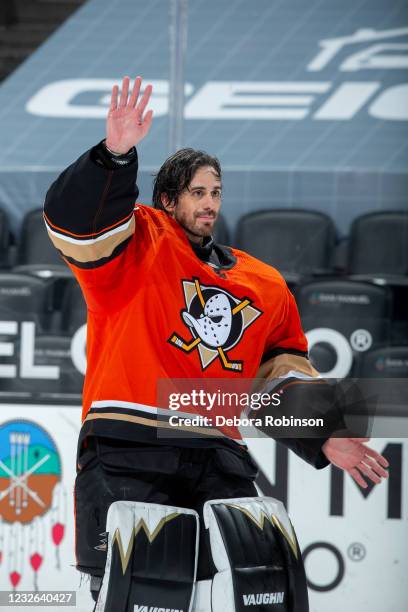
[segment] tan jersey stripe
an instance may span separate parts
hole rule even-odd
[[[56,230],[61,233],[68,236],[79,239],[84,238],[92,238],[110,230],[114,229],[122,224],[127,223],[133,213],[126,215],[126,217],[118,221],[113,224],[102,229],[96,233],[95,232],[88,234],[76,234],[53,224],[48,217],[44,211],[43,215],[47,225],[54,230]]]
[[[129,226],[122,231],[120,231],[103,239],[99,239],[91,244],[72,243],[65,240],[48,231],[49,236],[55,247],[59,250],[66,256],[74,260],[82,263],[95,262],[105,257],[109,257],[118,246],[134,233],[135,227],[135,221],[134,217],[130,221]]]
[[[184,426],[180,425],[174,426],[166,421],[158,421],[151,419],[119,413],[90,413],[86,416],[85,421],[100,419],[118,420],[140,424],[158,428],[170,429],[174,431],[184,431],[203,434],[208,436],[225,437],[225,436],[220,430],[205,428]]]
[[[256,376],[257,378],[268,379],[283,377],[287,375],[292,370],[311,377],[319,377],[319,372],[315,369],[307,358],[288,353],[284,353],[270,359],[261,365]]]

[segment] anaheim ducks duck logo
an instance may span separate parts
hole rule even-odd
[[[219,358],[224,369],[242,372],[243,368],[243,361],[230,361],[227,352],[237,345],[240,341],[244,332],[263,312],[253,306],[250,299],[246,298],[239,299],[223,289],[218,287],[202,285],[196,277],[191,280],[182,280],[186,309],[181,310],[181,318],[190,331],[192,336],[189,340],[182,339],[175,331],[170,338],[169,342],[186,353],[190,353],[193,349],[197,349],[203,371],[216,359]]]

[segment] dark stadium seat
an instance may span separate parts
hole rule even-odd
[[[63,333],[72,334],[76,332],[82,325],[86,323],[87,313],[85,300],[84,300],[80,286],[75,279],[74,279],[66,284],[61,306],[61,328]]]
[[[67,277],[71,277],[71,272],[51,242],[46,231],[44,222],[42,208],[28,212],[24,218],[19,243],[17,259],[17,265],[15,269],[19,272],[32,274],[44,277],[54,276]]]
[[[9,237],[10,237],[9,230],[9,225],[7,216],[5,212],[0,208],[0,267],[7,267],[9,262],[8,259]]]
[[[29,357],[35,376],[26,376],[19,366],[21,360],[20,355],[21,348],[27,352],[27,348],[23,347],[20,340],[15,340],[13,355],[8,361],[16,366],[17,376],[2,379],[0,394],[0,401],[26,401],[43,403],[72,403],[80,405],[84,377],[74,365],[71,354],[71,337],[41,335],[36,337],[33,349],[33,355]],[[6,361],[3,356],[2,361]]]
[[[408,378],[408,346],[381,346],[373,350],[362,353],[358,361],[358,366],[357,373],[359,377],[368,378]]]
[[[220,214],[217,221],[215,228],[214,235],[215,242],[224,245],[230,245],[230,236],[228,227],[224,216]]]
[[[356,371],[361,389],[365,389],[364,396],[372,403],[373,410],[372,414],[379,416],[401,416],[406,419],[408,415],[407,390],[408,380],[408,346],[391,346],[383,345],[361,354],[357,360]],[[393,419],[381,422],[374,418],[373,424],[377,426],[376,436],[386,436],[393,437],[402,435],[401,422],[392,423]],[[381,430],[377,429],[380,424]]]
[[[17,9],[16,0],[3,0],[0,4],[0,26],[9,26],[14,25],[17,21]]]
[[[36,325],[36,330],[41,331],[47,329],[48,325],[51,307],[51,290],[50,286],[47,282],[31,276],[5,272],[0,274],[0,322],[9,321],[33,321]]]
[[[335,227],[330,217],[320,212],[301,209],[269,209],[247,214],[240,218],[237,226],[235,246],[247,252],[278,269],[288,280],[297,281],[299,275],[309,275],[327,273],[332,269],[332,260],[336,237]]]
[[[310,357],[316,368],[323,373],[333,372],[331,376],[341,378],[349,374],[353,365],[355,356],[379,344],[389,342],[391,323],[390,319],[391,303],[389,288],[346,280],[326,280],[306,283],[297,288],[295,295],[304,329],[309,338]]]
[[[357,217],[351,226],[348,264],[348,272],[352,275],[397,276],[408,277],[408,211],[388,211],[370,213]]]

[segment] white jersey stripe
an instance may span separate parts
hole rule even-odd
[[[171,415],[189,418],[193,418],[195,416],[201,416],[197,413],[188,413],[167,409],[125,401],[115,400],[98,400],[91,403],[91,408],[113,408],[115,407],[144,412],[146,413],[166,416]],[[245,445],[244,441],[238,439],[230,438],[224,434],[225,438],[233,440],[237,444]]]
[[[128,229],[132,221],[133,217],[131,217],[126,223],[122,224],[107,232],[93,239],[76,239],[65,234],[54,231],[46,221],[48,231],[50,234],[60,239],[73,244],[80,245],[89,245],[94,244],[97,242],[102,241],[109,237],[124,231]]]

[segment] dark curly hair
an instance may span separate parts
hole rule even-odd
[[[179,195],[188,187],[196,172],[200,167],[207,166],[211,166],[219,178],[221,178],[221,167],[218,159],[202,151],[189,148],[185,148],[178,151],[166,160],[155,177],[153,185],[153,194],[152,199],[154,208],[165,210],[161,200],[161,195],[166,194],[169,200],[177,203]]]

